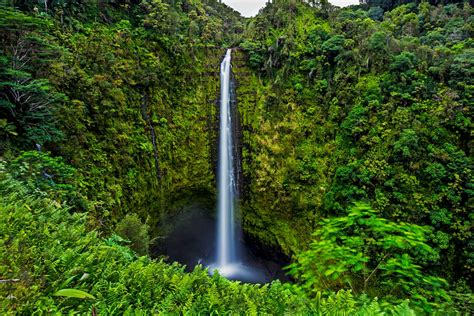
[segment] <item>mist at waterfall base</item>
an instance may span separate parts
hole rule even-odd
[[[277,278],[284,280],[285,276],[281,271],[281,267],[278,263],[263,259],[249,249],[242,239],[242,232],[238,218],[238,212],[235,160],[234,154],[235,150],[233,130],[232,101],[233,92],[231,82],[231,61],[232,51],[228,49],[221,65],[220,78],[221,82],[220,97],[219,139],[218,154],[217,183],[217,221],[209,216],[204,207],[197,204],[188,205],[188,209],[181,212],[181,218],[176,219],[175,228],[162,243],[164,253],[171,259],[185,264],[190,267],[199,264],[208,267],[211,274],[217,271],[221,275],[229,279],[255,283],[265,283]]]
[[[177,262],[186,265],[186,271],[192,271],[197,264],[207,268],[212,272],[213,265],[217,262],[216,253],[216,240],[217,232],[216,225],[218,221],[214,213],[215,209],[210,196],[208,201],[203,201],[206,197],[186,205],[180,210],[178,214],[165,220],[162,227],[157,228],[164,236],[157,239],[151,249],[152,257],[166,256],[168,262]],[[263,247],[242,236],[236,240],[236,246],[239,250],[239,261],[245,272],[240,274],[226,275],[228,279],[251,283],[267,283],[273,280],[291,281],[282,268],[289,264],[287,258],[271,249]],[[244,273],[249,270],[253,273]]]

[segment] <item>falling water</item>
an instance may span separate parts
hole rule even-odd
[[[230,83],[231,77],[231,51],[229,48],[221,65],[221,75],[220,73],[221,85],[220,114],[220,132],[219,145],[217,190],[218,194],[217,249],[217,268],[220,272],[225,274],[237,260],[236,251],[236,235],[234,217],[236,198],[235,172],[234,165],[234,153],[232,129],[231,92],[231,87]]]
[[[248,281],[263,280],[266,276],[247,263],[245,258],[241,257],[238,249],[240,232],[240,225],[236,224],[235,214],[237,205],[236,175],[234,151],[233,123],[231,103],[233,96],[233,88],[231,80],[231,54],[232,52],[229,48],[221,65],[221,75],[220,126],[218,165],[218,176],[217,183],[218,201],[217,205],[218,211],[216,248],[216,262],[210,266],[210,273],[217,269],[219,274],[231,279],[236,279],[244,281]]]

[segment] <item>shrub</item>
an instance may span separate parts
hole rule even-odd
[[[401,302],[401,299],[411,298],[415,305],[422,307],[425,311],[432,312],[434,307],[439,309],[440,303],[450,300],[444,288],[447,284],[445,280],[426,274],[422,267],[424,263],[437,258],[437,254],[426,242],[427,228],[416,225],[401,222],[397,223],[380,217],[370,206],[363,204],[357,204],[350,208],[346,216],[330,218],[323,220],[322,225],[314,233],[314,241],[310,244],[310,249],[296,256],[296,262],[289,266],[290,274],[297,278],[305,289],[309,291],[337,291],[343,289],[351,289],[356,294],[366,293],[372,296],[380,296],[395,302]]]
[[[142,223],[138,215],[134,213],[132,214],[127,214],[117,225],[116,230],[117,234],[126,239],[130,241],[130,248],[134,250],[138,255],[147,255],[149,246],[149,237],[148,232],[149,228],[148,225]]]

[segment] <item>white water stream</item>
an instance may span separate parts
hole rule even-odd
[[[234,161],[234,148],[232,130],[231,91],[230,81],[231,79],[231,49],[228,49],[225,57],[221,65],[221,71],[220,75],[221,83],[220,116],[220,131],[219,144],[217,189],[218,195],[217,248],[217,268],[222,274],[226,274],[230,268],[237,261],[236,250],[236,232],[235,217],[236,191]]]

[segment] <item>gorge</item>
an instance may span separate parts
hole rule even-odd
[[[369,1],[340,9],[326,1],[286,0],[270,1],[255,17],[245,18],[218,0],[151,0],[61,1],[0,0],[0,266],[0,314],[59,314],[126,315],[181,314],[322,315],[473,315],[472,293],[474,252],[472,169],[473,41],[473,10],[469,1]]]

